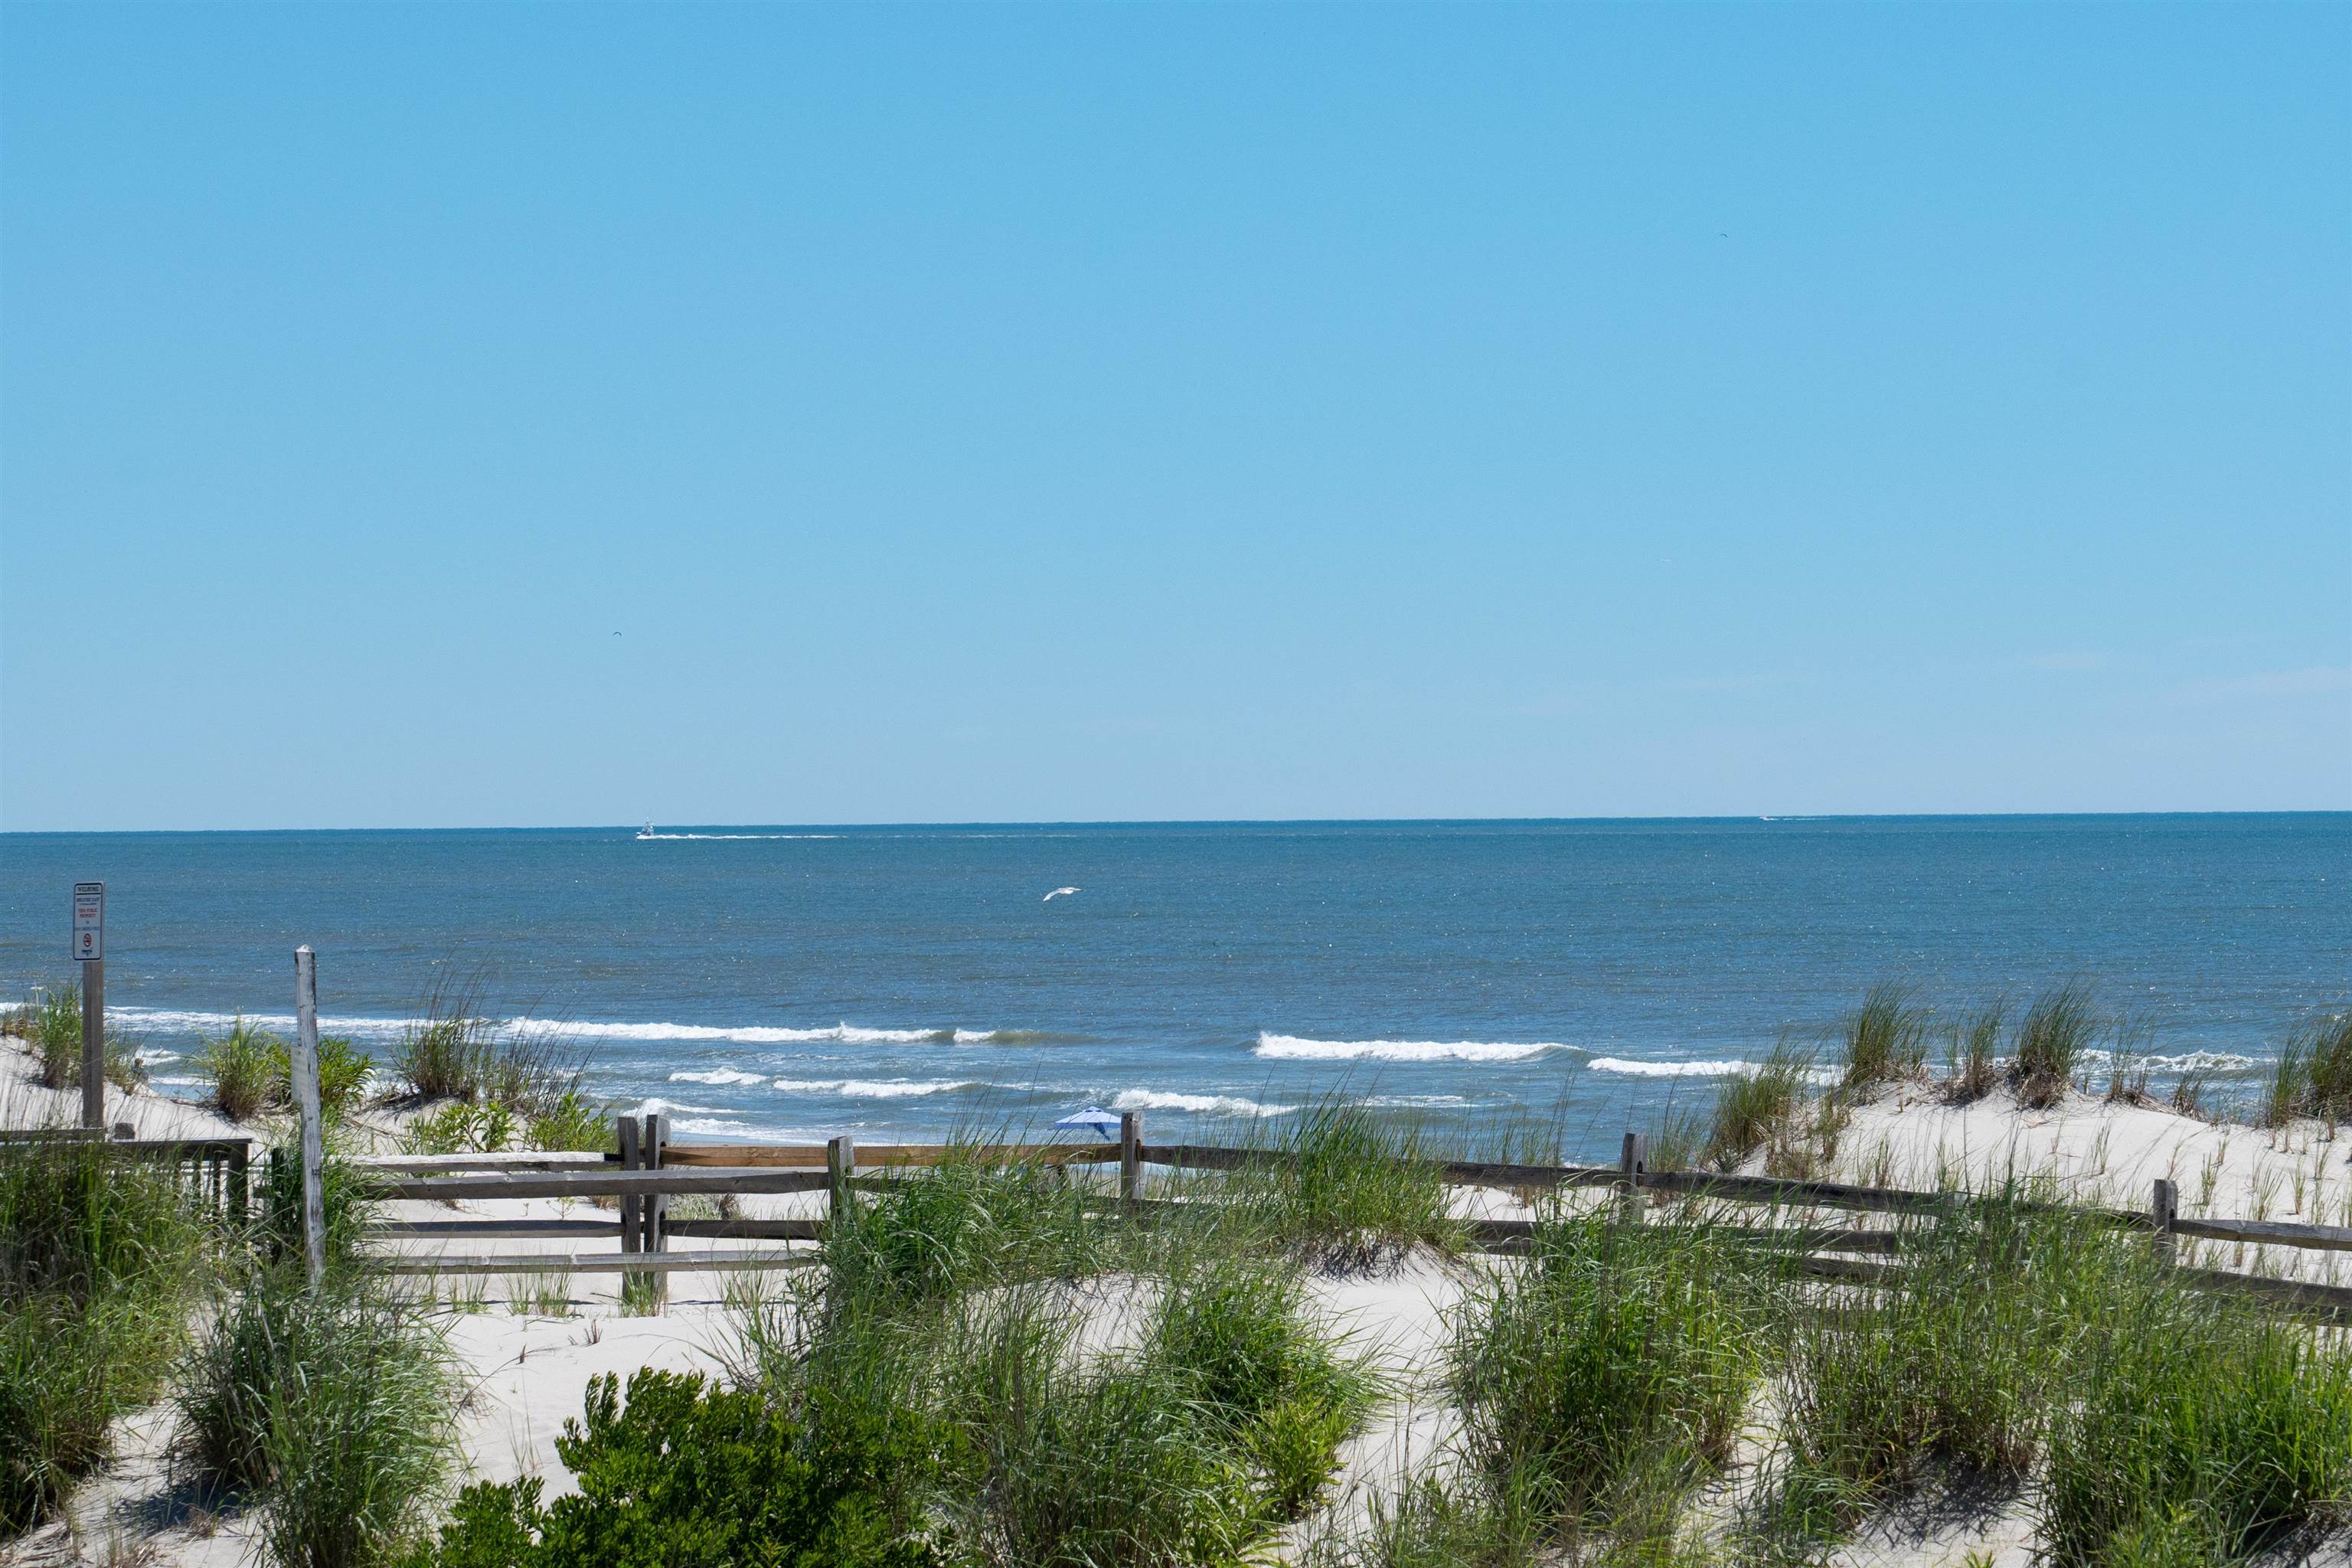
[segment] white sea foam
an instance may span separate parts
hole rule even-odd
[[[733,1068],[721,1068],[717,1069],[676,1071],[667,1074],[668,1081],[694,1083],[710,1086],[755,1086],[768,1081],[765,1075],[743,1071]]]
[[[159,1049],[143,1049],[135,1053],[135,1060],[142,1066],[155,1065],[181,1059],[181,1053]]]
[[[1467,1097],[1444,1094],[1414,1095],[1413,1094],[1371,1096],[1362,1101],[1366,1107],[1380,1109],[1412,1109],[1469,1104]]]
[[[1591,1070],[1623,1076],[1648,1078],[1724,1077],[1756,1071],[1757,1064],[1738,1059],[1717,1059],[1671,1062],[1633,1060],[1607,1057],[1593,1058],[1586,1064]]]
[[[158,1085],[179,1087],[197,1086],[206,1084],[209,1080],[201,1077],[192,1076],[167,1076],[160,1075],[152,1079],[152,1082]]]
[[[1507,1062],[1528,1060],[1550,1052],[1575,1049],[1555,1042],[1524,1043],[1464,1041],[1450,1042],[1387,1040],[1328,1041],[1262,1032],[1253,1052],[1261,1058],[1310,1060],[1365,1060],[1403,1062],[1454,1061],[1474,1062]]]
[[[873,1027],[846,1023],[807,1027],[540,1018],[524,1016],[488,1021],[493,1031],[502,1035],[615,1040],[709,1042],[753,1045],[844,1044],[964,1044],[1018,1043],[1048,1037],[1027,1031],[944,1026],[911,1028]],[[236,1013],[177,1009],[117,1007],[111,1011],[128,1025],[150,1031],[202,1034],[226,1031],[240,1017]],[[397,1039],[413,1026],[411,1019],[394,1017],[350,1016],[320,1017],[321,1031],[365,1039]],[[247,1023],[287,1033],[296,1026],[292,1015],[246,1013]]]
[[[974,1080],[940,1079],[922,1080],[864,1080],[858,1079],[822,1080],[779,1079],[772,1080],[770,1088],[786,1093],[831,1093],[851,1098],[876,1099],[914,1098],[985,1086]]]
[[[2225,1052],[2195,1051],[2175,1055],[2138,1055],[2126,1052],[2121,1066],[2143,1067],[2158,1073],[2204,1072],[2209,1073],[2237,1073],[2272,1066],[2273,1060]],[[2094,1049],[2081,1053],[2080,1065],[2085,1068],[2101,1068],[2115,1064],[2115,1055],[2105,1050]]]
[[[1130,1089],[1120,1092],[1112,1102],[1112,1109],[1123,1111],[1166,1110],[1208,1115],[1265,1118],[1286,1115],[1297,1110],[1296,1106],[1264,1104],[1243,1097],[1194,1094],[1143,1089]]]
[[[716,1107],[688,1104],[656,1097],[646,1099],[636,1106],[634,1114],[642,1115],[671,1114],[682,1112],[691,1114],[723,1114],[733,1110],[733,1107]]]
[[[715,1135],[733,1133],[749,1133],[761,1131],[749,1122],[723,1118],[704,1117],[683,1120],[676,1123],[676,1131],[684,1133],[701,1135]]]

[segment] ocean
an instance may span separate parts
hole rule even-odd
[[[2158,1087],[2192,1067],[2250,1094],[2288,1029],[2316,1007],[2352,1002],[2352,814],[725,828],[302,832],[0,836],[0,981],[16,992],[67,977],[69,884],[106,880],[109,1013],[139,1039],[164,1091],[194,1096],[188,1058],[239,1011],[289,1028],[295,945],[318,950],[324,1024],[385,1060],[436,975],[476,978],[489,1015],[579,1054],[596,1094],[667,1114],[686,1139],[930,1139],[955,1131],[1034,1130],[1085,1106],[1141,1110],[1153,1138],[1262,1136],[1321,1096],[1351,1095],[1428,1121],[1433,1141],[1465,1147],[1509,1122],[1556,1128],[1570,1157],[1608,1158],[1622,1129],[1708,1102],[1715,1079],[1789,1040],[1821,1043],[1874,981],[1902,980],[1944,1016],[2076,979],[2155,1059]]]

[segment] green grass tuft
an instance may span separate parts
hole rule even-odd
[[[2013,1036],[2009,1077],[2021,1102],[2032,1108],[2042,1108],[2063,1098],[2103,1026],[2088,990],[2076,982],[2069,982],[2041,994],[2020,1018]]]
[[[1869,991],[1862,1006],[1846,1022],[1843,1033],[1843,1069],[1842,1087],[1849,1092],[1864,1091],[1882,1082],[1917,1077],[1927,1060],[1928,1016],[1911,986],[1894,982],[1883,982]]]

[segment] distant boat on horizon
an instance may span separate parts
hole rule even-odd
[[[635,836],[636,839],[640,841],[653,839],[658,837],[655,832],[653,825],[648,821],[641,831]]]

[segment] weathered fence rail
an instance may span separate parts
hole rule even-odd
[[[889,1171],[933,1168],[950,1159],[1057,1167],[1118,1163],[1118,1195],[1088,1200],[1089,1212],[1146,1223],[1184,1206],[1184,1201],[1142,1195],[1146,1166],[1181,1173],[1278,1169],[1297,1157],[1283,1150],[1142,1142],[1140,1116],[1128,1115],[1117,1143],[856,1146],[845,1136],[824,1145],[667,1144],[660,1118],[620,1119],[613,1149],[602,1154],[379,1158],[362,1162],[380,1196],[406,1200],[570,1199],[619,1201],[616,1218],[415,1218],[379,1222],[366,1230],[371,1239],[499,1242],[617,1237],[617,1253],[452,1253],[385,1258],[384,1267],[404,1274],[489,1274],[558,1270],[623,1272],[652,1280],[673,1271],[800,1266],[810,1254],[721,1248],[670,1249],[670,1240],[804,1242],[823,1239],[826,1216],[673,1218],[667,1210],[672,1199],[829,1193],[828,1215],[850,1191],[889,1185]],[[1630,1132],[1616,1166],[1453,1161],[1437,1164],[1444,1182],[1520,1192],[1614,1188],[1626,1202],[1643,1193],[1772,1209],[1791,1222],[1735,1227],[1738,1237],[1790,1253],[1806,1276],[1867,1285],[1891,1279],[1907,1232],[1805,1222],[1805,1215],[1826,1209],[1932,1219],[1969,1201],[1963,1194],[1771,1177],[1647,1169],[1644,1140]],[[2328,1250],[2352,1250],[2352,1227],[2179,1216],[2173,1184],[2157,1182],[2148,1210],[2069,1209],[2097,1222],[2149,1232],[2168,1259],[2181,1237]],[[2254,1297],[2291,1310],[2352,1316],[2352,1288],[2183,1266],[2179,1277],[2192,1287]],[[1535,1220],[1480,1218],[1463,1223],[1473,1245],[1500,1253],[1524,1250],[1539,1231]]]

